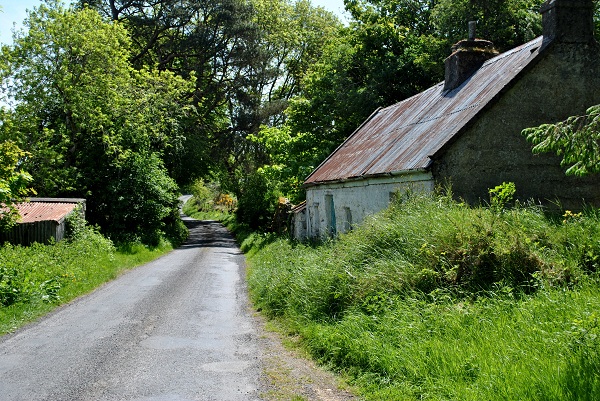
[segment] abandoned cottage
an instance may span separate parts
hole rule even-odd
[[[488,199],[488,190],[504,182],[515,182],[518,199],[547,203],[558,202],[565,208],[578,209],[584,202],[600,206],[600,177],[567,177],[557,156],[552,154],[532,155],[531,146],[521,134],[523,129],[541,124],[561,121],[570,116],[583,114],[588,107],[600,103],[600,48],[594,37],[593,0],[549,0],[542,7],[543,35],[521,46],[498,55],[490,42],[471,37],[456,44],[446,62],[445,81],[419,94],[391,106],[377,110],[305,180],[306,203],[294,209],[294,234],[297,238],[321,237],[347,231],[366,217],[387,207],[393,194],[404,189],[432,191],[437,183],[451,183],[454,195],[472,203]]]

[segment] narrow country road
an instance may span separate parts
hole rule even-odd
[[[0,340],[0,401],[85,401],[181,401],[188,400],[217,401],[260,400],[261,382],[261,357],[257,327],[251,315],[246,298],[243,257],[229,233],[219,223],[188,220],[191,237],[182,247],[148,264],[135,269],[86,296],[58,310],[38,322]]]

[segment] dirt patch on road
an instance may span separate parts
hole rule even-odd
[[[265,387],[262,396],[264,400],[273,401],[359,401],[358,397],[352,394],[352,390],[341,378],[319,366],[313,361],[303,356],[301,351],[294,344],[294,339],[285,336],[266,324],[263,317],[256,316],[261,327],[264,357]]]

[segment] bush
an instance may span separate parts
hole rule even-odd
[[[83,280],[87,276],[90,263],[99,263],[106,258],[111,258],[115,250],[113,244],[94,229],[89,227],[78,231],[77,236],[65,241],[49,245],[44,245],[36,243],[29,247],[15,246],[6,243],[0,249],[0,306],[9,306],[17,303],[34,302],[54,302],[60,299],[59,290],[68,282],[75,280]]]
[[[278,189],[276,183],[271,181],[263,174],[259,170],[249,175],[244,181],[238,201],[238,208],[236,214],[238,221],[243,224],[247,224],[250,228],[266,230],[270,223],[277,205],[278,199],[281,194]]]
[[[231,195],[227,193],[223,193],[217,183],[206,183],[201,179],[197,179],[190,187],[191,194],[193,195],[193,201],[196,207],[199,212],[211,212],[216,211],[224,213],[230,213],[236,209],[237,203],[236,199]]]
[[[89,204],[92,211],[93,223],[98,223],[102,228],[103,232],[117,242],[134,242],[139,241],[155,247],[166,234],[168,224],[177,225],[176,221],[179,217],[178,186],[168,175],[163,163],[156,154],[145,154],[131,153],[118,167],[118,179],[114,179],[107,183],[104,191],[89,199]],[[178,230],[170,230],[178,236]]]

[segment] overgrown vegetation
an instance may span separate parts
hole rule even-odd
[[[509,209],[511,184],[504,184],[491,191],[493,207],[472,207],[455,201],[448,195],[401,195],[388,210],[366,221],[349,234],[319,245],[302,244],[283,239],[261,242],[261,248],[251,258],[249,280],[253,302],[266,315],[282,322],[320,362],[346,374],[368,400],[563,400],[598,399],[600,395],[600,353],[598,318],[600,287],[598,272],[600,260],[600,214],[595,209],[579,213],[566,212],[563,216],[548,216],[537,206],[517,205]]]
[[[155,247],[144,246],[140,243],[128,243],[116,246],[108,239],[102,236],[97,230],[81,224],[83,220],[73,216],[69,225],[69,239],[48,245],[37,244],[27,247],[4,244],[0,247],[0,335],[14,330],[54,308],[92,290],[101,284],[116,277],[120,272],[153,259],[173,248],[169,243],[162,241]]]

